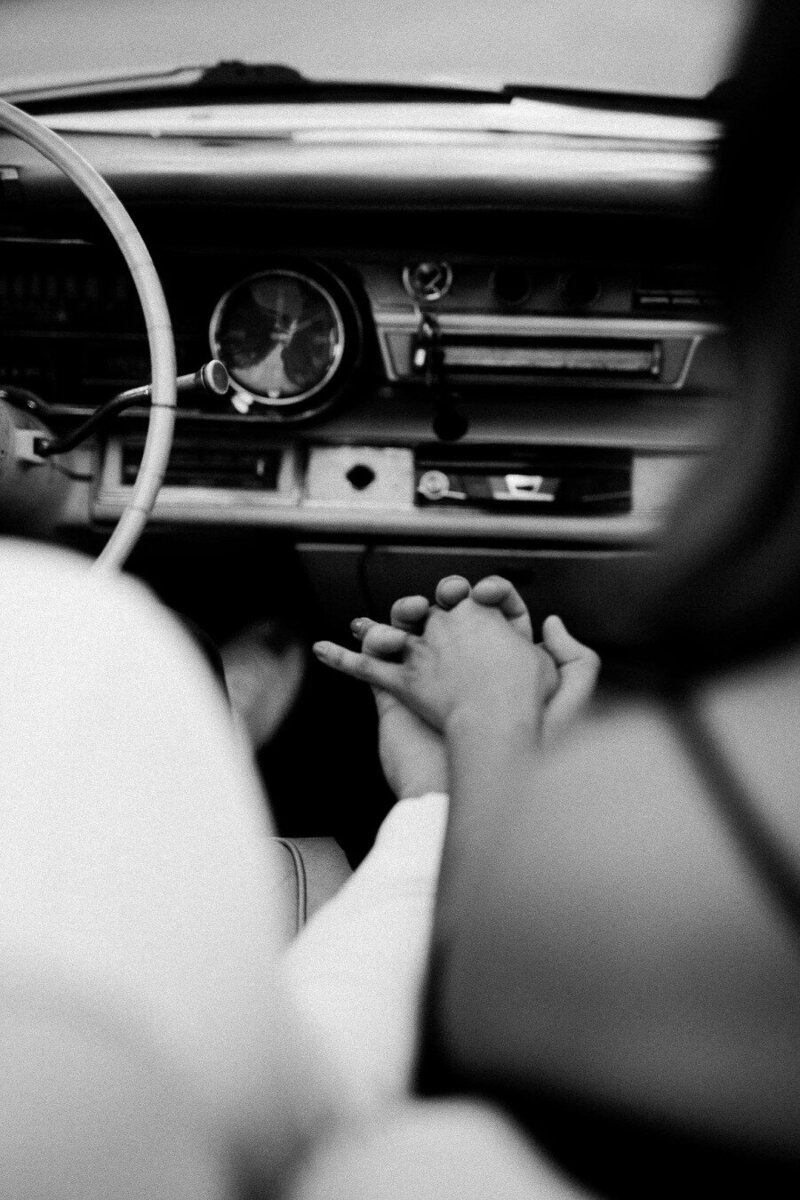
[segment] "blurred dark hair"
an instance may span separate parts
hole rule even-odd
[[[725,97],[725,128],[711,198],[711,228],[738,380],[729,427],[722,444],[693,481],[674,516],[665,550],[645,590],[645,601],[621,642],[647,648],[663,670],[681,677],[712,670],[765,653],[800,638],[800,164],[794,122],[800,113],[800,3],[796,0],[765,0],[755,10]]]

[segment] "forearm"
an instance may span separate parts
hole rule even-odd
[[[479,837],[486,821],[495,822],[508,810],[513,798],[531,788],[535,766],[541,755],[541,730],[534,713],[514,712],[488,704],[480,710],[462,706],[454,713],[445,730],[445,738],[452,803],[448,832],[448,845],[454,858],[458,858],[458,847]]]

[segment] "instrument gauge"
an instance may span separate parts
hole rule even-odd
[[[346,290],[334,278],[320,272],[320,279],[300,270],[282,268],[265,270],[238,283],[221,297],[213,314],[210,329],[211,351],[226,365],[234,392],[233,406],[244,412],[254,403],[279,411],[279,415],[289,416],[319,411],[331,398],[345,366],[352,360],[360,329],[355,307]]]

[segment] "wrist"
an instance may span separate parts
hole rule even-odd
[[[382,764],[387,783],[398,800],[417,797],[430,793],[442,793],[448,790],[448,773],[444,753],[440,751],[436,757],[437,761],[433,761],[426,755],[382,756]]]
[[[398,801],[417,798],[431,794],[446,794],[448,789],[445,769],[440,776],[434,777],[427,775],[418,775],[410,774],[394,782],[389,781]]]
[[[448,744],[452,745],[464,740],[478,742],[491,738],[495,742],[529,750],[538,746],[541,740],[542,708],[533,704],[520,706],[510,704],[506,698],[478,704],[468,702],[461,702],[455,705],[445,720],[443,734]]]

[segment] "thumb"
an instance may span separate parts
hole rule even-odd
[[[559,667],[589,657],[599,660],[595,652],[580,642],[568,632],[562,619],[556,615],[551,615],[546,618],[543,624],[542,633],[544,645]]]
[[[544,623],[542,631],[544,645],[555,661],[560,675],[560,685],[545,712],[545,733],[547,737],[552,737],[576,720],[586,707],[594,691],[600,668],[600,659],[597,653],[570,635],[559,616],[549,616]]]

